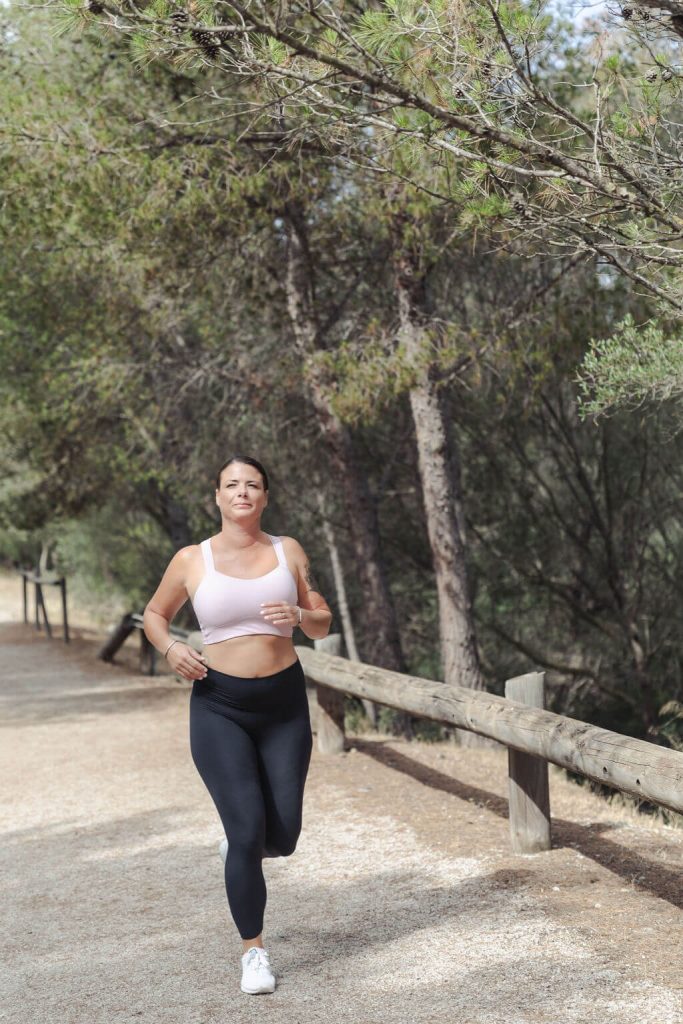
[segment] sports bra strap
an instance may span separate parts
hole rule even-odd
[[[208,538],[201,542],[201,547],[205,566],[207,573],[215,572],[215,568],[210,545],[210,539]]]
[[[280,536],[268,535],[274,545],[279,565],[288,568]]]

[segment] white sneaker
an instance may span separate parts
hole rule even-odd
[[[261,947],[251,946],[242,957],[242,977],[240,986],[242,991],[251,994],[273,992],[275,988],[275,979],[269,964],[267,951]]]
[[[226,863],[228,847],[228,842],[227,838],[223,838],[219,844],[219,852],[224,864]]]

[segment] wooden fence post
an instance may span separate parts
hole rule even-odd
[[[313,724],[317,734],[317,749],[322,753],[340,753],[344,751],[344,693],[322,685],[315,683],[310,696],[316,695],[313,704]],[[342,635],[335,633],[324,638],[314,640],[314,648],[328,654],[340,656]]]
[[[512,850],[517,853],[533,853],[551,849],[551,837],[548,770],[548,762],[543,758],[508,747],[509,793],[509,821]],[[544,708],[544,672],[531,672],[505,681],[505,698],[533,707]]]
[[[63,622],[64,638],[65,642],[70,642],[68,622],[67,601],[66,579],[63,575],[59,580],[59,584],[61,593],[62,603]]]
[[[141,673],[154,677],[156,676],[157,654],[157,650],[151,643],[147,637],[143,629],[140,629],[140,641],[139,664]]]
[[[107,662],[112,661],[114,656],[120,647],[135,628],[135,622],[132,613],[126,613],[98,653],[98,657]]]

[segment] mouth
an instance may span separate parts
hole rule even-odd
[[[250,504],[244,503],[237,503],[235,507],[252,507]]]

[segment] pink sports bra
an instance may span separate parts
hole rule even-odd
[[[200,546],[204,557],[205,573],[191,601],[206,645],[242,635],[261,634],[271,634],[279,636],[292,636],[294,628],[290,625],[279,625],[266,621],[260,613],[262,601],[285,601],[293,605],[297,604],[298,597],[296,581],[287,564],[280,537],[268,535],[275,549],[278,561],[276,568],[261,576],[253,578],[241,578],[229,576],[216,570],[209,539],[203,540]]]

